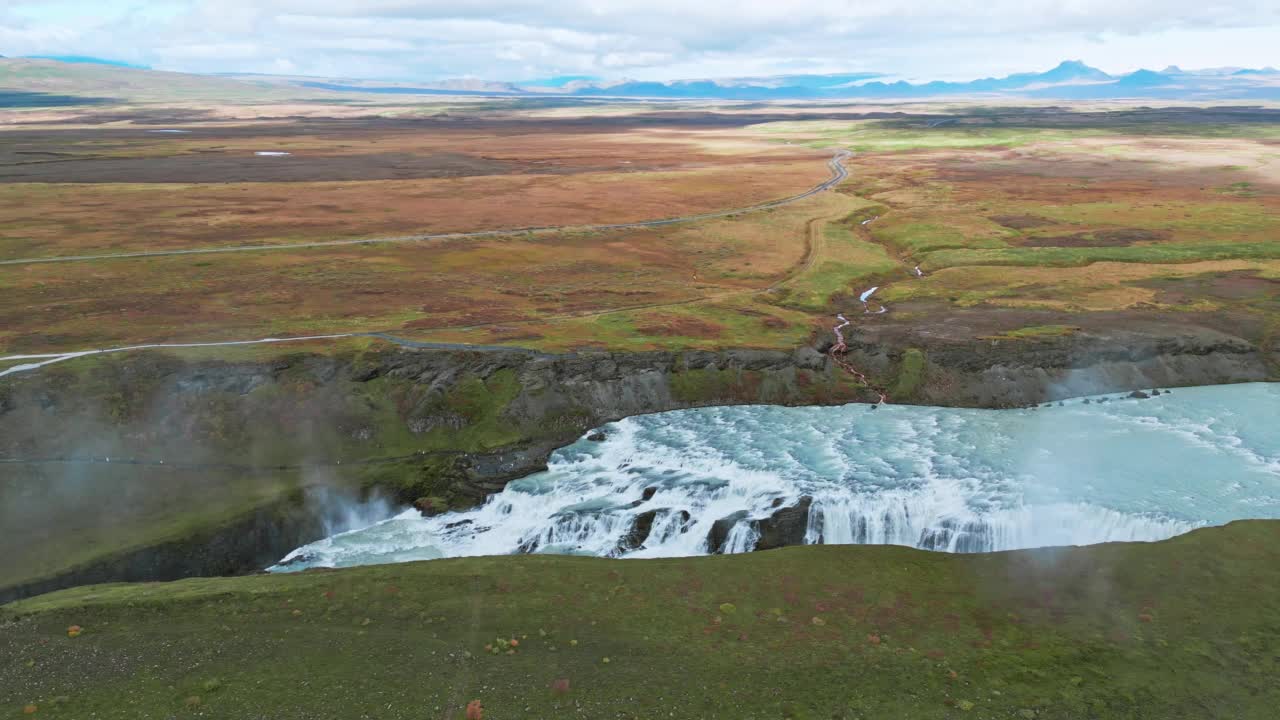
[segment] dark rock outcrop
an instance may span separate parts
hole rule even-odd
[[[651,510],[640,514],[636,517],[631,528],[618,544],[618,554],[627,553],[641,548],[649,535],[659,510]]]
[[[1068,336],[1023,340],[979,342],[974,338],[994,331],[964,316],[953,318],[943,316],[907,327],[894,325],[868,327],[850,339],[847,358],[854,366],[886,378],[893,370],[903,347],[919,347],[927,356],[922,383],[910,398],[914,403],[945,406],[1004,408],[1073,397],[1125,392],[1155,387],[1221,384],[1273,379],[1275,349],[1218,328],[1187,324],[1186,319],[1139,319],[1131,315],[1091,315],[1091,327]],[[1018,312],[1016,325],[1062,322],[1060,316]],[[982,313],[986,322],[999,313]],[[1241,334],[1255,337],[1256,329]]]
[[[749,522],[759,537],[753,550],[767,550],[786,546],[803,544],[807,530],[809,513],[813,502],[811,497],[805,495],[795,505],[782,507],[766,518]],[[709,553],[724,553],[726,542],[733,528],[749,516],[745,511],[740,511],[716,521],[709,532],[707,540]]]
[[[672,511],[669,509],[657,509],[647,511],[636,516],[632,526],[619,542],[614,554],[619,555],[642,548],[652,532],[653,527],[658,517]],[[689,512],[685,510],[679,510],[674,515],[677,525],[677,532],[686,532],[692,523],[692,518]]]
[[[707,538],[708,551],[712,553],[722,553],[727,539],[733,527],[747,517],[746,511],[740,511],[714,522]]]
[[[767,550],[786,546],[803,544],[808,525],[808,520],[813,500],[808,496],[804,496],[795,505],[779,509],[766,519],[759,521],[757,527],[760,535],[755,550]]]

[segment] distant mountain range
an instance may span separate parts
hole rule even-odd
[[[1218,68],[1203,70],[1183,70],[1173,65],[1159,71],[1145,69],[1114,76],[1077,60],[1065,61],[1045,72],[1018,73],[999,78],[986,78],[961,82],[935,81],[916,84],[904,81],[884,82],[879,74],[867,73],[662,81],[567,79],[545,82],[508,83],[477,80],[452,80],[424,83],[380,83],[369,81],[294,79],[304,86],[329,90],[403,94],[428,93],[436,94],[597,97],[668,99],[776,100],[909,99],[945,96],[1009,96],[1070,99],[1147,98],[1170,99],[1280,99],[1280,72],[1273,68]]]
[[[1273,68],[1254,69],[1234,69],[1229,73],[1218,71],[1183,71],[1175,67],[1161,71],[1141,70],[1116,77],[1075,60],[1063,62],[1046,72],[1013,74],[1002,78],[986,78],[964,82],[935,81],[915,84],[904,81],[890,82],[845,75],[799,76],[737,81],[679,81],[667,83],[624,82],[611,84],[591,83],[568,84],[563,90],[575,95],[728,98],[732,99],[919,98],[935,96],[1000,94],[1072,99],[1146,97],[1175,98],[1211,97],[1218,98],[1280,98],[1280,73]]]
[[[954,96],[977,97],[1011,97],[1072,100],[1142,98],[1169,100],[1280,100],[1280,72],[1272,67],[1258,69],[1231,67],[1191,70],[1170,66],[1158,71],[1145,69],[1115,76],[1073,59],[1044,72],[1017,73],[1000,78],[915,83],[885,80],[883,74],[855,73],[662,81],[610,80],[569,76],[522,82],[498,82],[475,79],[458,79],[413,83],[293,76],[224,74],[217,77],[278,90],[301,88],[338,92],[439,95],[661,99],[712,99],[742,101],[784,100],[915,99]],[[111,66],[121,72],[148,72],[126,63],[78,56],[58,56],[54,61]],[[176,79],[180,73],[154,73]],[[0,72],[0,88],[6,79]]]
[[[52,60],[65,63],[101,65],[139,69],[150,69],[149,66],[130,63],[122,61],[101,58],[89,56],[75,55],[40,55],[38,56],[25,56],[29,59],[35,59]]]

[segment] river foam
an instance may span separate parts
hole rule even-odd
[[[554,453],[547,470],[516,481],[476,509],[423,519],[415,510],[296,549],[274,571],[461,556],[545,552],[634,557],[680,556],[753,550],[763,521],[781,508],[810,499],[804,542],[899,544],[940,551],[967,552],[1166,538],[1198,527],[1245,518],[1280,518],[1280,385],[1251,384],[1181,389],[1149,399],[1093,398],[1032,410],[990,410],[854,405],[827,408],[733,407],[678,411],[625,419],[605,426],[602,443],[583,439]],[[735,519],[720,548],[708,545],[713,525],[722,518]],[[638,548],[627,542],[637,521],[648,513],[653,525]]]

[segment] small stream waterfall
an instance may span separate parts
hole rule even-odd
[[[1255,384],[1178,390],[1149,399],[1093,398],[1032,410],[984,410],[856,405],[828,408],[741,407],[688,410],[631,418],[605,426],[602,443],[583,439],[554,453],[547,471],[518,480],[476,509],[424,519],[415,510],[296,549],[273,571],[460,556],[534,552],[633,557],[681,556],[754,550],[768,531],[779,532],[778,511],[799,506],[799,523],[786,529],[797,542],[898,544],[949,552],[980,552],[1041,546],[1163,539],[1200,526],[1251,517],[1280,517],[1280,434],[1273,426],[1280,413],[1280,385]]]

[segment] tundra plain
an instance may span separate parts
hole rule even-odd
[[[416,340],[518,345],[560,351],[581,348],[786,347],[814,337],[863,290],[875,284],[893,311],[864,322],[905,328],[945,315],[972,318],[976,338],[1041,325],[1088,326],[1090,316],[1117,312],[1177,324],[1218,321],[1223,313],[1258,338],[1274,333],[1280,189],[1280,113],[1264,108],[1099,109],[954,107],[830,108],[788,109],[788,117],[739,109],[635,108],[623,115],[543,116],[513,103],[411,119],[392,117],[192,121],[152,116],[95,125],[21,123],[7,126],[0,175],[2,253],[0,269],[0,347],[12,353],[56,352],[154,342],[199,342],[270,336],[381,332]],[[849,179],[833,190],[775,209],[656,227],[604,229],[594,227],[743,208],[803,192],[828,178],[827,159],[846,148]],[[35,263],[23,260],[246,247],[282,246],[277,250]],[[512,231],[483,237],[408,238],[479,231]],[[369,244],[288,247],[363,239]],[[291,152],[283,157],[256,156],[263,150]]]

